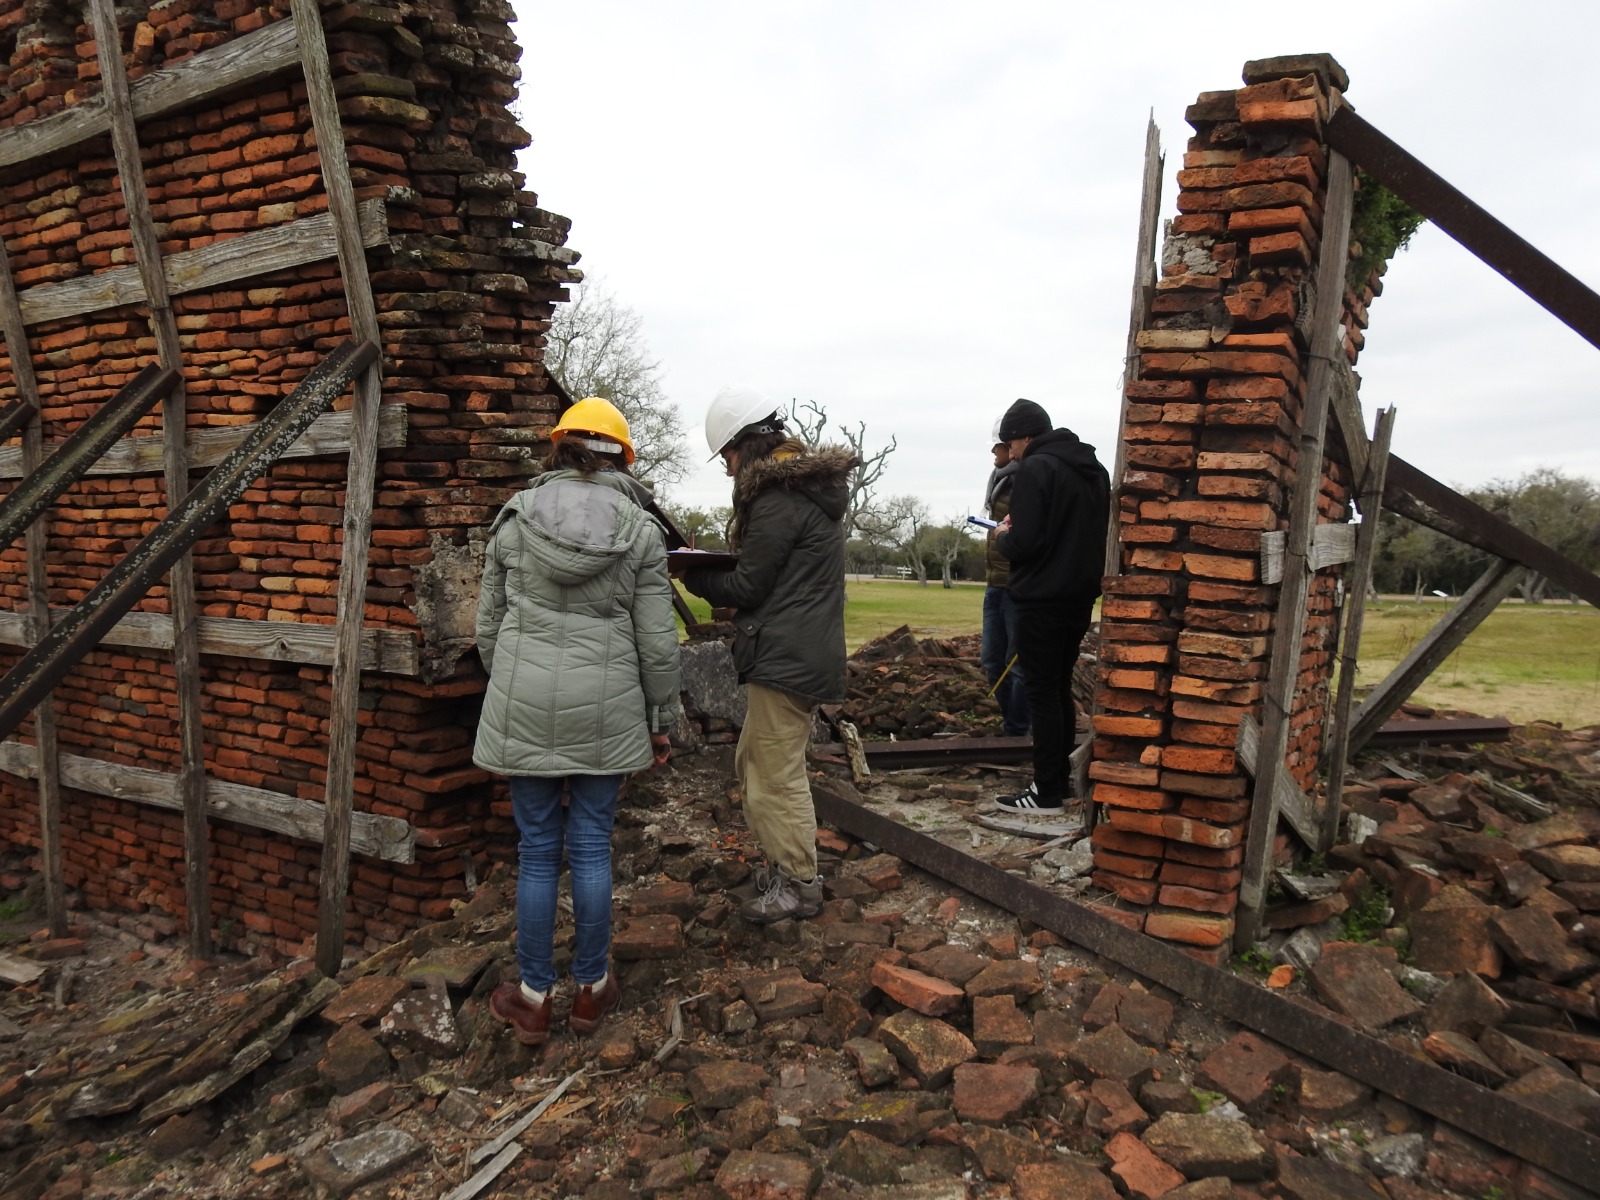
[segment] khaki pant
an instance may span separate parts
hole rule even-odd
[[[781,691],[753,683],[748,686],[748,713],[736,748],[735,769],[742,790],[745,817],[768,859],[793,879],[810,880],[817,874],[816,818],[804,759],[811,735],[811,704]]]

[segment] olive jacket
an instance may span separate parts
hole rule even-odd
[[[735,480],[729,546],[740,558],[733,568],[697,568],[684,575],[685,586],[717,607],[736,608],[733,655],[740,681],[765,685],[813,703],[840,703],[845,696],[844,581],[845,570],[843,517],[848,506],[848,478],[858,460],[848,448],[829,446],[810,449],[792,438],[768,455],[741,467]]]
[[[491,526],[476,621],[477,647],[490,676],[472,758],[479,767],[504,775],[557,777],[572,774],[621,774],[645,768],[653,758],[648,734],[667,731],[675,717],[679,690],[679,651],[661,526],[640,507],[648,495],[642,485],[620,473],[562,471],[545,473],[507,503]]]

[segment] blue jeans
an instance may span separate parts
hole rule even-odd
[[[1017,652],[1017,609],[1006,588],[987,586],[984,594],[981,651],[981,665],[991,685],[1000,677]],[[1030,732],[1031,718],[1020,663],[1015,663],[994,692],[1002,714],[1004,734],[1011,736],[1025,736]]]
[[[612,895],[611,838],[622,775],[574,775],[566,777],[513,777],[509,780],[514,814],[520,832],[517,895],[517,957],[521,981],[537,991],[548,992],[557,980],[552,956],[563,846],[570,869],[575,928],[575,944],[572,972],[579,984],[597,983],[607,971],[611,932]],[[564,811],[561,801],[564,782],[570,789],[570,807]]]

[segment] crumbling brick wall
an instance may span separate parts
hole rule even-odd
[[[418,829],[415,865],[357,857],[352,867],[348,935],[372,947],[418,921],[443,917],[491,849],[507,855],[515,839],[507,805],[469,760],[482,674],[468,648],[483,536],[491,517],[527,472],[528,450],[545,436],[561,403],[541,364],[542,337],[578,256],[564,248],[569,221],[539,208],[514,163],[529,138],[511,114],[519,71],[506,0],[435,0],[347,5],[323,1],[324,24],[357,199],[384,201],[389,243],[367,252],[384,345],[383,402],[407,410],[406,444],[380,453],[366,608],[368,626],[404,631],[420,644],[420,675],[363,675],[355,784],[357,810],[405,818]],[[139,123],[146,177],[163,255],[326,211],[326,193],[302,75],[290,70],[242,93]],[[349,334],[339,267],[331,260],[174,298],[191,430],[256,421]],[[202,615],[330,625],[335,614],[346,462],[341,456],[281,459],[193,550]],[[320,801],[323,795],[330,667],[205,654],[201,664],[208,777]],[[132,263],[128,219],[106,135],[0,173],[0,228],[19,290]],[[124,914],[123,924],[145,938],[178,931],[184,914],[181,814],[72,790],[64,800],[64,867],[77,904]],[[100,647],[56,689],[62,753],[171,771],[179,764],[172,660],[162,652]],[[316,927],[319,845],[224,821],[212,822],[213,911],[222,941],[295,950]],[[0,0],[0,128],[18,126],[88,100],[100,88],[95,46],[83,7],[72,0]],[[157,356],[145,308],[138,304],[29,327],[48,446]],[[70,606],[165,513],[160,475],[84,477],[48,513],[50,603]],[[117,6],[131,80],[288,17],[288,0],[138,0]],[[24,849],[38,844],[37,800],[32,783],[0,773],[0,842]],[[0,608],[27,608],[25,561],[21,541],[0,551]],[[0,358],[0,397],[17,394],[9,358]],[[140,609],[166,612],[165,589],[154,589]],[[16,662],[20,648],[0,646],[0,670]],[[155,412],[134,433],[160,433]]]
[[[1131,905],[1117,919],[1215,960],[1225,956],[1239,894],[1251,782],[1234,752],[1241,719],[1259,719],[1279,587],[1260,582],[1261,535],[1287,528],[1309,354],[1310,287],[1325,202],[1327,153],[1319,134],[1332,89],[1346,86],[1342,71],[1325,55],[1249,64],[1243,89],[1204,93],[1186,114],[1194,129],[1179,176],[1178,216],[1169,223],[1159,279],[1126,393],[1119,572],[1105,582],[1100,645],[1102,668],[1090,777],[1101,820],[1094,830],[1095,880]],[[1310,790],[1322,749],[1338,626],[1339,572],[1323,569],[1310,586],[1286,759],[1293,779]],[[1350,519],[1350,474],[1331,439],[1320,482],[1319,522]],[[1373,289],[1345,292],[1343,353],[1354,363]]]

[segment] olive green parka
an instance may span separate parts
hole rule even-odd
[[[648,494],[640,483],[615,471],[581,472],[565,470],[543,474],[504,506],[491,528],[477,613],[477,647],[490,676],[472,758],[479,767],[504,775],[556,777],[571,774],[622,774],[647,767],[653,758],[648,734],[668,730],[675,716],[679,690],[679,655],[662,528],[640,505]]]
[[[734,568],[697,568],[684,575],[685,586],[717,607],[736,608],[733,657],[741,682],[758,683],[815,703],[841,702],[845,696],[844,583],[845,564],[843,518],[848,502],[848,478],[858,459],[848,448],[827,446],[812,450],[792,438],[768,455],[741,466],[736,477],[728,545],[740,556]]]

